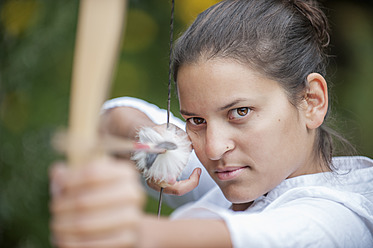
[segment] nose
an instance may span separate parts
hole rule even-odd
[[[225,153],[229,151],[234,149],[235,145],[233,140],[230,134],[228,129],[223,126],[225,125],[220,125],[217,123],[209,123],[206,128],[205,145],[205,152],[207,157],[211,160],[218,160],[222,158]]]

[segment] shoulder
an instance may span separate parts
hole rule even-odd
[[[252,239],[256,240],[258,246],[271,246],[270,240],[275,244],[288,247],[340,247],[344,246],[353,247],[370,247],[373,243],[373,230],[367,226],[372,222],[359,215],[349,207],[340,202],[328,197],[322,197],[312,194],[306,194],[302,196],[299,194],[290,200],[281,202],[274,202],[259,212],[249,213],[251,212],[236,214],[229,218],[230,225],[233,232],[237,232],[241,238],[250,235]]]
[[[334,167],[338,170],[342,170],[359,169],[369,169],[367,168],[373,169],[373,161],[371,158],[363,156],[340,156],[338,157],[333,157],[332,162]]]
[[[179,219],[189,219],[193,218],[206,219],[220,219],[225,222],[229,230],[234,247],[246,247],[250,245],[254,247],[332,247],[372,247],[373,243],[373,233],[372,222],[358,214],[339,200],[327,196],[330,192],[321,193],[319,189],[307,188],[308,192],[301,193],[293,191],[295,197],[287,197],[287,199],[281,199],[281,197],[274,201],[265,197],[259,198],[252,207],[245,211],[241,212],[234,212],[229,209],[229,202],[215,204],[214,200],[218,200],[221,196],[218,189],[214,189],[198,202],[183,208],[176,212],[173,217]],[[318,191],[318,193],[312,193],[313,190]]]

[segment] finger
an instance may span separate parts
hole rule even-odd
[[[123,230],[135,228],[142,215],[142,211],[136,206],[130,206],[124,207],[123,206],[114,208],[104,209],[100,211],[78,213],[74,213],[69,216],[64,214],[63,216],[57,215],[52,219],[51,226],[53,232],[59,239],[68,239],[72,237],[78,237],[83,240],[93,239],[102,235],[107,235]]]
[[[163,131],[167,129],[167,125],[165,122],[164,124],[156,125],[152,127],[153,129],[159,133],[165,132]]]
[[[161,188],[161,187],[152,180],[150,180],[150,179],[146,181],[149,187],[153,189],[154,189],[154,190],[159,192]]]
[[[57,163],[52,166],[49,171],[51,184],[51,189],[52,197],[57,187],[59,191],[63,190],[66,191],[70,190],[74,190],[78,188],[83,186],[90,187],[95,184],[122,178],[126,175],[126,178],[133,178],[137,176],[137,173],[135,169],[132,161],[126,160],[118,160],[107,158],[100,158],[102,159],[95,160],[85,165],[83,165],[78,168],[72,168],[68,167],[63,163]]]
[[[69,180],[65,180],[63,189],[65,193],[79,193],[79,190],[91,189],[95,187],[100,187],[100,186],[109,182],[120,180],[131,180],[138,177],[138,174],[134,168],[134,164],[130,161],[122,161],[121,164],[118,160],[106,158],[97,160],[90,163],[79,168],[69,168],[67,175],[68,179]]]
[[[185,194],[191,191],[198,186],[201,173],[202,173],[202,170],[200,168],[196,168],[193,172],[189,178],[189,179],[177,182],[176,184],[170,187],[165,188],[164,191],[167,194],[177,195],[180,196]]]
[[[115,233],[108,235],[104,237],[98,237],[90,239],[85,239],[83,240],[78,237],[63,238],[61,237],[53,237],[52,242],[55,247],[72,248],[118,248],[137,247],[138,241],[138,232],[135,230],[127,230]]]
[[[53,164],[52,165],[49,169],[49,175],[51,179],[59,180],[57,179],[63,177],[64,173],[66,173],[67,167],[66,169],[66,164],[62,162],[57,162]]]
[[[49,208],[53,214],[59,214],[71,211],[90,211],[102,208],[119,205],[132,204],[141,207],[145,201],[144,192],[139,182],[133,179],[123,180],[112,182],[95,189],[89,189],[85,191],[80,190],[79,194],[75,194],[65,195],[64,197],[60,196],[53,198]]]
[[[138,180],[138,175],[132,163],[119,164],[114,160],[105,161],[99,160],[81,168],[63,168],[51,169],[51,179],[56,181],[59,177],[63,178],[63,189],[61,193],[56,195],[52,195],[51,209],[53,216],[51,225],[56,241],[59,247],[126,247],[125,244],[132,244],[128,240],[113,236],[111,235],[128,229],[132,230],[138,221],[145,197],[142,189]]]
[[[50,193],[53,195],[51,196],[56,196],[61,193],[61,188],[63,188],[65,178],[67,173],[67,169],[66,165],[61,162],[59,162],[54,164],[49,168],[50,188]]]
[[[172,195],[176,195],[180,196],[185,194],[191,191],[198,186],[200,178],[200,176],[202,172],[201,168],[197,168],[195,169],[194,169],[191,175],[188,179],[181,181],[176,182],[174,185],[164,188],[164,193]],[[147,182],[149,186],[150,187],[158,191],[160,191],[160,186],[155,183],[155,182],[148,180],[148,182]]]

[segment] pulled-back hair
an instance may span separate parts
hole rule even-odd
[[[225,0],[211,7],[199,15],[194,22],[178,40],[173,51],[173,75],[176,82],[179,67],[185,64],[193,64],[202,59],[209,59],[220,58],[234,60],[247,65],[251,68],[280,83],[287,94],[290,102],[296,107],[303,98],[308,87],[307,76],[315,71],[325,77],[327,62],[327,48],[329,43],[328,26],[327,18],[316,2],[311,0],[302,1],[298,0]],[[314,150],[317,157],[330,167],[333,151],[333,147],[331,135],[332,131],[322,124],[317,130]]]

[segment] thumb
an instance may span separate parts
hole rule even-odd
[[[167,194],[177,195],[180,196],[185,194],[191,191],[196,188],[199,184],[200,177],[202,172],[202,169],[200,168],[195,168],[189,178],[185,180],[181,181],[179,181],[173,185],[164,189],[164,192]]]
[[[63,187],[67,171],[67,168],[65,164],[61,162],[56,162],[58,163],[53,164],[49,170],[50,186],[50,191],[51,195],[56,196],[60,194],[61,190]]]

